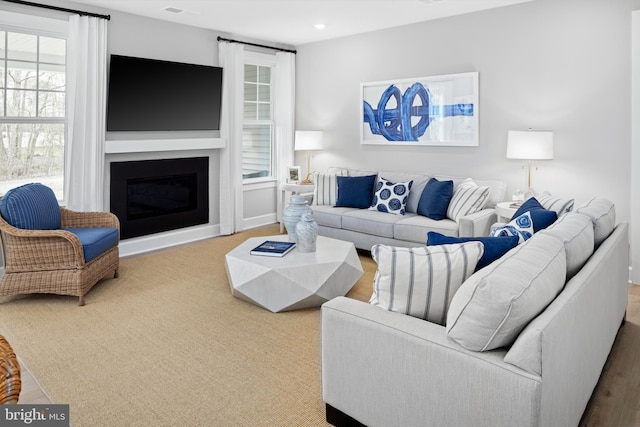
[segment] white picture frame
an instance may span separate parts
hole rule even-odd
[[[287,178],[287,183],[290,184],[299,184],[301,179],[300,180],[301,167],[299,166],[290,166],[288,167]]]

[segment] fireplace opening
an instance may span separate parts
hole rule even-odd
[[[111,191],[110,204],[111,210],[120,220],[122,239],[135,237],[197,225],[209,223],[208,180],[208,157],[120,162],[111,162]]]

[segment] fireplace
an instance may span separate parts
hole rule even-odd
[[[173,159],[112,162],[110,173],[110,210],[120,219],[121,239],[125,239],[202,224],[209,223],[209,157],[194,157]]]

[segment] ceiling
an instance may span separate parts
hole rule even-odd
[[[335,38],[488,9],[526,2],[532,0],[74,0],[80,10],[83,5],[97,6],[113,11],[120,11],[227,33],[235,37],[242,37],[295,46]],[[315,24],[325,24],[325,29],[316,29]]]

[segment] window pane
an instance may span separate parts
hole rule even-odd
[[[250,125],[243,128],[243,179],[271,176],[271,125]]]
[[[2,31],[0,31],[0,58],[5,58],[6,52],[5,48],[6,32]]]
[[[258,104],[258,120],[270,120],[271,118],[271,105],[269,104]]]
[[[267,67],[259,67],[259,82],[261,83],[265,83],[270,84],[271,82],[271,68]]]
[[[257,82],[257,66],[253,65],[245,65],[245,76],[244,80],[247,82]]]
[[[28,34],[14,33],[9,32],[7,35],[8,39],[8,50],[7,57],[10,59],[14,59],[30,61],[37,61],[37,36]]]
[[[42,62],[57,64],[65,64],[66,52],[66,42],[64,39],[60,39],[47,37],[40,37],[39,61]]]
[[[256,101],[257,99],[257,93],[258,89],[256,84],[249,83],[245,83],[244,86],[244,100],[247,101]]]
[[[43,90],[65,91],[65,66],[61,65],[41,64],[39,70],[39,85],[38,89]]]
[[[2,117],[5,115],[4,106],[4,102],[3,102],[5,94],[5,90],[4,89],[0,89],[0,117]]]
[[[247,120],[256,120],[257,116],[257,104],[255,103],[249,102],[245,102],[244,105],[244,119]]]
[[[7,114],[8,117],[36,117],[36,100],[37,92],[29,90],[6,90]]]
[[[258,100],[262,102],[270,102],[271,97],[270,96],[270,90],[271,86],[269,85],[259,85],[258,88],[259,97]]]
[[[4,62],[0,62],[0,87],[5,87],[5,71]]]
[[[13,61],[9,61],[8,64],[7,87],[12,88],[32,89],[36,89],[37,85],[37,80],[36,63],[30,63]]]
[[[52,188],[59,200],[63,198],[64,133],[64,124],[1,124],[0,128],[2,148],[0,163],[0,194],[4,194],[8,190],[22,184],[35,181],[40,182]]]
[[[38,92],[38,99],[39,117],[65,117],[65,93],[53,92]]]

